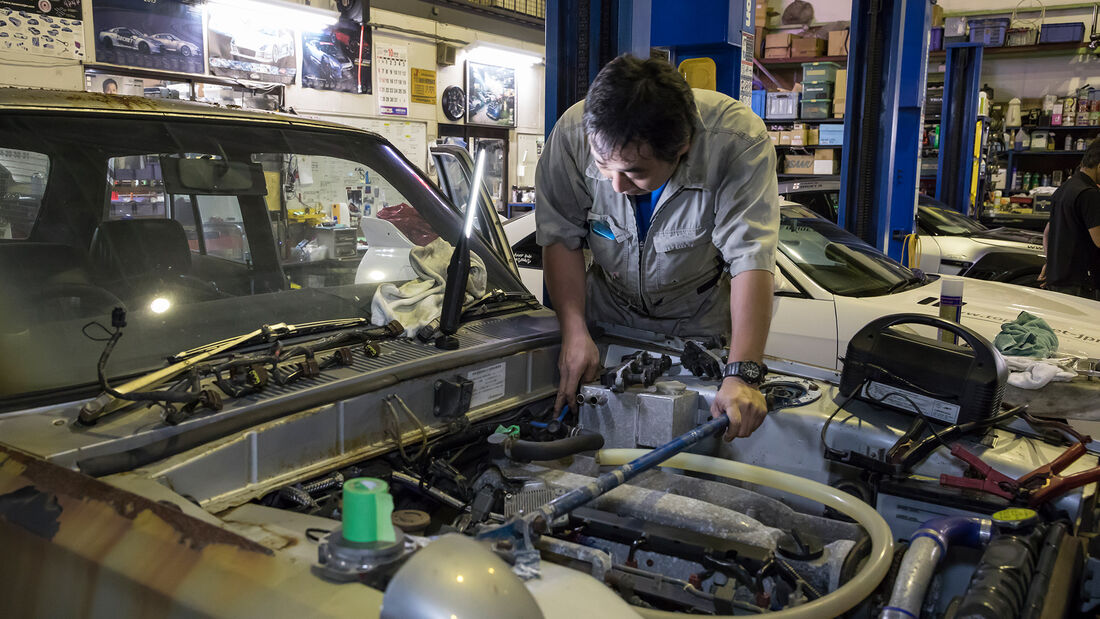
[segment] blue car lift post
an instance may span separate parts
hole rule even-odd
[[[956,43],[946,45],[946,63],[944,96],[941,117],[941,138],[936,198],[964,215],[977,215],[971,212],[971,188],[974,182],[975,145],[978,114],[978,94],[980,85],[983,50],[981,43]]]
[[[919,177],[919,159],[923,128],[923,106],[926,88],[927,58],[931,9],[929,0],[853,0],[849,44],[848,85],[838,224],[896,259],[901,258],[905,237],[914,230]]]

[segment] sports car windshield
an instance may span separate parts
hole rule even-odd
[[[986,227],[979,223],[954,211],[936,207],[920,206],[918,216],[920,223],[930,233],[935,236],[965,236],[985,231]]]
[[[169,355],[278,323],[297,324],[345,318],[372,318],[372,299],[380,285],[414,281],[428,268],[443,272],[462,224],[460,215],[412,165],[386,143],[366,134],[277,121],[235,120],[180,116],[163,118],[145,114],[0,112],[0,359],[0,410],[42,394],[55,399],[98,392],[96,366],[103,348],[104,330],[92,323],[110,326],[113,308],[126,308],[125,333],[110,358],[108,375],[116,379],[162,367]],[[485,265],[488,290],[526,291],[478,233],[470,247]]]
[[[779,249],[816,283],[834,294],[845,296],[879,296],[896,290],[909,283],[922,281],[912,271],[891,259],[872,246],[828,221],[815,217],[794,217],[789,210],[784,210],[781,216],[779,235]]]

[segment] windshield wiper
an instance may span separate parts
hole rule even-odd
[[[277,341],[290,335],[302,335],[343,328],[360,327],[323,342],[328,347],[352,339],[364,340],[391,337],[403,333],[403,328],[396,320],[380,327],[364,326],[367,320],[360,318],[323,321],[293,325],[282,323],[263,325],[256,330],[177,354],[169,359],[173,364],[130,381],[117,388],[112,388],[106,380],[106,364],[126,325],[124,309],[116,308],[112,314],[112,325],[114,329],[98,362],[97,371],[103,393],[82,407],[77,418],[81,424],[90,425],[102,417],[137,401],[183,404],[192,408],[199,405],[215,408],[220,408],[220,397],[207,390],[200,390],[198,377],[193,370],[203,361],[247,345]],[[191,371],[190,390],[146,390],[178,377]]]
[[[468,285],[470,266],[470,257],[469,240],[471,235],[477,200],[485,165],[485,151],[481,150],[478,154],[470,195],[464,220],[464,229],[455,246],[447,272],[438,330],[439,334],[434,343],[440,349],[453,350],[458,348],[458,340],[454,335],[457,331],[464,308],[464,301]],[[424,327],[417,336],[425,334]]]
[[[927,282],[927,277],[923,275],[914,275],[914,276],[907,278],[892,285],[884,294],[888,295],[919,284],[923,284]]]

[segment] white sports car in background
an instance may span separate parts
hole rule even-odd
[[[133,49],[142,53],[163,53],[163,47],[157,40],[139,31],[126,27],[116,27],[99,33],[100,44],[106,49],[119,48]]]
[[[183,56],[187,57],[200,54],[200,49],[198,45],[179,38],[173,34],[167,33],[158,33],[150,37],[162,46],[165,51],[177,53]]]
[[[931,197],[921,194],[918,198],[918,207],[916,217],[916,232],[920,235],[918,267],[925,272],[946,274],[1032,286],[1038,286],[1037,277],[1045,261],[1041,233],[1015,228],[1002,228],[990,229],[975,220],[964,216]],[[834,177],[786,180],[779,183],[779,192],[782,197],[810,208],[817,215],[836,223],[838,217],[840,182]]]
[[[1060,352],[1085,357],[1100,357],[1099,303],[1039,289],[948,275],[922,275],[907,268],[836,225],[820,217],[807,207],[788,202],[782,207],[773,319],[766,352],[769,357],[810,365],[829,370],[838,370],[850,338],[871,320],[889,314],[909,312],[937,315],[941,280],[961,279],[965,282],[964,293],[963,323],[992,341],[1004,323],[1015,320],[1022,310],[1045,319],[1060,336]],[[530,212],[503,224],[526,287],[542,298],[542,251],[535,241],[535,218]]]

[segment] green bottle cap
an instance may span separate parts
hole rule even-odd
[[[395,542],[396,538],[391,516],[394,508],[392,496],[388,492],[388,486],[385,481],[375,478],[362,477],[348,480],[343,484],[343,537],[350,542],[362,543],[383,542]]]

